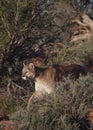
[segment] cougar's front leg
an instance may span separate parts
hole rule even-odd
[[[27,110],[30,110],[30,108],[33,104],[34,103],[43,99],[44,99],[44,95],[41,91],[38,91],[34,92],[32,96],[30,98],[27,105]]]

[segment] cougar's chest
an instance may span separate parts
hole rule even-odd
[[[35,83],[35,90],[38,91],[42,91],[44,93],[48,93],[49,94],[53,92],[53,85],[45,80],[43,79],[37,79]]]

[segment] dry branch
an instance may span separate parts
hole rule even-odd
[[[91,38],[93,31],[93,22],[87,14],[80,14],[80,17],[73,18],[71,21],[72,26],[74,23],[74,28],[73,26],[71,29],[70,35],[71,34],[70,38],[70,42],[74,42],[87,40]],[[75,27],[76,24],[78,26]]]
[[[27,94],[26,90],[22,87],[15,83],[10,79],[8,82],[7,89],[7,91],[9,95],[14,94],[18,93],[16,92],[20,92],[26,94]]]

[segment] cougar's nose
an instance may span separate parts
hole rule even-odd
[[[23,80],[26,80],[26,77],[22,77]]]
[[[27,80],[25,76],[23,75],[22,74],[22,79],[25,80]]]

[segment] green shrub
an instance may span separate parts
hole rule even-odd
[[[14,99],[13,98],[13,97],[5,95],[6,96],[0,96],[0,113],[14,113],[16,110],[16,106],[15,108],[16,104],[16,103]]]
[[[59,83],[59,85],[57,85],[55,93],[52,93],[54,94],[48,96],[45,101],[42,101],[37,103],[32,106],[30,111],[23,110],[23,109],[13,115],[12,118],[13,119],[17,121],[18,121],[19,130],[38,130],[42,129],[43,130],[79,130],[81,124],[82,126],[82,121],[85,117],[88,111],[92,108],[93,108],[92,101],[93,103],[93,75],[88,75],[84,77],[81,76],[77,81],[73,81],[69,79],[65,79],[67,80],[64,82]],[[83,126],[81,127],[83,128]]]
[[[90,40],[84,43],[83,44],[79,50],[77,51],[77,55],[75,56],[79,57],[80,61],[82,61],[82,62],[86,64],[84,65],[89,65],[87,66],[93,65],[93,39]]]

